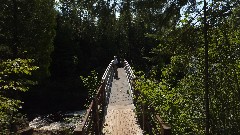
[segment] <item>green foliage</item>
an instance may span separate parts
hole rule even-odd
[[[0,102],[0,134],[13,134],[10,132],[16,131],[15,126],[20,123],[21,117],[17,115],[20,108],[21,108],[22,102],[21,92],[25,92],[29,90],[29,86],[35,85],[37,81],[41,81],[41,79],[48,77],[49,73],[48,69],[51,61],[50,56],[53,49],[53,44],[52,44],[55,33],[55,10],[53,7],[55,1],[41,0],[9,0],[4,0],[0,2],[0,26],[1,24],[0,33]]]
[[[21,107],[22,102],[19,99],[18,93],[21,92],[25,92],[28,90],[29,86],[35,84],[35,82],[31,80],[27,77],[30,76],[33,71],[38,69],[38,67],[34,66],[33,63],[34,61],[30,59],[18,59],[20,58],[12,60],[10,58],[6,61],[0,61],[0,102],[0,120],[1,118],[0,125],[0,133],[3,134],[9,134],[9,133],[14,131],[13,126],[17,126],[14,124],[17,124],[18,120],[18,116],[16,115],[18,111]]]
[[[44,78],[50,75],[48,70],[51,60],[50,55],[53,50],[53,39],[55,35],[55,11],[53,7],[54,1],[42,0],[25,0],[21,1],[17,0],[13,0],[9,1],[5,0],[1,1],[0,20],[1,24],[0,35],[1,40],[0,45],[1,58],[5,59],[5,60],[10,58],[13,59],[17,58],[28,59],[34,59],[35,64],[39,67],[38,73],[37,71],[35,77],[39,79],[39,80]]]
[[[202,25],[193,26],[188,24],[181,27],[178,27],[174,30],[167,33],[167,35],[160,35],[156,36],[160,43],[153,51],[153,57],[149,60],[156,60],[162,56],[166,55],[170,57],[170,62],[162,67],[160,59],[153,69],[152,67],[150,79],[143,75],[137,82],[136,89],[140,91],[144,95],[138,100],[146,102],[148,106],[154,106],[161,116],[172,126],[173,134],[205,134],[205,120],[204,77],[204,57],[203,34],[200,30],[202,29]],[[240,25],[235,22],[240,20],[236,17],[238,12],[239,6],[236,5],[232,14],[227,13],[232,7],[223,12],[218,10],[208,10],[211,27],[209,27],[208,35],[209,45],[209,69],[210,113],[210,130],[211,134],[239,134],[239,114],[240,108],[239,104],[240,100],[239,95],[239,57],[239,39],[237,39],[240,33],[239,26]],[[216,7],[211,7],[217,9],[220,5],[223,7],[228,5],[224,2]],[[217,16],[216,11],[221,12],[222,16]],[[160,78],[155,76],[161,76]]]
[[[51,79],[59,81],[56,85],[60,83],[64,90],[68,89],[65,79],[78,87],[77,83],[72,83],[79,76],[92,71],[88,77],[81,76],[84,85],[89,91],[88,105],[95,95],[99,82],[97,72],[102,72],[111,59],[113,55],[117,55],[128,60],[138,70],[147,71],[146,75],[141,74],[136,86],[137,90],[141,91],[142,95],[138,100],[149,106],[153,106],[172,127],[174,134],[204,134],[204,85],[203,75],[204,69],[204,57],[202,16],[200,6],[196,6],[188,0],[177,0],[173,1],[159,0],[82,0],[78,1],[60,0],[54,9],[54,1],[44,0],[2,0],[0,6],[0,56],[1,60],[0,65],[0,104],[1,128],[8,134],[16,112],[22,106],[17,93],[27,91],[30,85],[35,83],[32,78],[40,80],[49,76],[49,65],[52,74]],[[240,107],[239,80],[240,76],[239,25],[239,2],[235,0],[219,0],[209,2],[208,11],[209,68],[210,112],[211,130],[212,134],[239,134],[239,115]],[[188,5],[182,21],[180,13],[181,9],[184,5]],[[196,19],[192,14],[197,14]],[[57,18],[54,17],[58,11]],[[197,2],[198,5],[203,2]],[[54,40],[56,30],[56,36]]]
[[[21,59],[17,58],[19,59],[10,60],[10,59],[6,61],[1,61],[0,70],[1,68],[0,77],[1,89],[4,90],[11,90],[22,91],[24,92],[28,90],[27,84],[34,84],[34,82],[29,80],[26,78],[23,77],[31,75],[32,71],[33,71],[39,68],[37,67],[32,65],[32,64],[34,61],[30,59]]]
[[[25,0],[27,1],[20,2],[18,3],[20,9],[19,18],[21,18],[19,21],[20,28],[19,29],[19,34],[21,34],[21,42],[19,48],[20,53],[24,53],[25,57],[30,59],[34,59],[36,64],[39,68],[38,72],[35,73],[36,78],[40,80],[49,76],[50,74],[48,69],[50,65],[51,60],[50,55],[52,53],[53,49],[53,41],[55,34],[55,11],[53,8],[54,1],[42,0]]]
[[[84,106],[88,107],[95,96],[96,96],[98,88],[100,85],[100,79],[98,77],[98,73],[94,70],[92,70],[90,75],[86,77],[80,76],[81,80],[83,81],[84,87],[88,90],[88,94],[89,98],[87,98],[87,104]]]
[[[191,86],[185,86],[180,88],[180,86],[176,87],[172,87],[164,78],[161,82],[157,82],[156,80],[152,79],[148,79],[143,75],[137,80],[136,85],[136,90],[140,91],[141,95],[138,100],[140,102],[144,102],[146,106],[154,107],[155,111],[159,113],[161,117],[171,125],[173,134],[203,134],[204,131],[202,123],[203,121],[203,115],[201,114],[203,107],[201,102],[202,100],[201,96],[202,92],[197,89],[199,89],[196,85],[192,84]],[[189,78],[184,78],[181,82],[189,82]],[[195,91],[190,91],[188,88],[195,89]]]
[[[159,43],[156,40],[145,36],[148,34],[152,34],[157,32],[162,33],[169,28],[175,26],[176,22],[180,17],[180,8],[187,3],[187,0],[179,0],[172,2],[161,0],[152,0],[151,2],[147,0],[138,1],[128,0],[90,0],[86,1],[84,0],[78,1],[60,0],[58,6],[59,12],[57,18],[57,24],[55,44],[55,49],[52,56],[53,60],[52,67],[52,71],[53,75],[57,75],[56,78],[74,74],[82,75],[86,71],[90,72],[92,70],[104,70],[105,67],[114,55],[127,59],[132,64],[137,65],[136,68],[144,70],[150,67],[145,65],[149,64],[147,60],[142,58],[151,56],[150,52],[153,47]],[[72,63],[74,58],[76,63]]]

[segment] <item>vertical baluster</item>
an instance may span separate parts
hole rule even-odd
[[[98,105],[98,101],[96,97],[94,98],[93,107],[93,112],[94,126],[94,131],[96,135],[99,134],[100,134],[99,124],[99,120]]]
[[[106,83],[104,81],[102,84],[102,98],[103,96],[102,101],[102,117],[101,115],[102,119],[101,128],[101,130],[104,123],[104,117],[106,109],[105,106],[106,108],[106,94],[105,87]]]

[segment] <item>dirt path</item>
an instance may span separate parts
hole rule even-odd
[[[118,71],[118,79],[114,79],[112,83],[111,93],[110,94],[109,103],[107,109],[103,131],[104,135],[141,135],[143,134],[141,129],[137,122],[136,115],[134,111],[135,108],[133,103],[132,98],[129,94],[129,84],[127,80],[126,74],[123,68],[119,68]]]

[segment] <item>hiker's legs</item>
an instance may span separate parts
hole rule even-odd
[[[114,65],[114,68],[115,78],[119,78],[118,77],[117,65]]]

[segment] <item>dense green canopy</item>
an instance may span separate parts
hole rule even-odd
[[[204,20],[203,7],[203,1],[187,0],[67,0],[60,0],[56,3],[48,0],[1,0],[0,5],[0,115],[0,134],[9,134],[16,131],[13,125],[19,124],[18,112],[34,107],[34,103],[38,103],[42,110],[47,109],[48,105],[55,109],[63,108],[60,104],[66,104],[65,109],[72,109],[77,107],[68,105],[77,99],[81,99],[76,104],[83,106],[89,90],[90,96],[94,95],[94,89],[97,85],[97,76],[102,74],[114,55],[127,60],[138,74],[136,89],[142,92],[143,96],[138,101],[153,106],[172,127],[174,134],[205,134],[205,120],[210,121],[210,134],[239,134],[240,122],[240,91],[239,87],[240,75],[240,50],[239,39],[240,9],[238,0],[217,0],[207,1],[206,12],[206,20]],[[204,73],[206,69],[204,40],[204,32],[207,32],[208,48],[208,78],[207,83],[209,87],[209,118],[206,117],[205,94],[205,86]],[[83,76],[88,76],[86,80]]]

